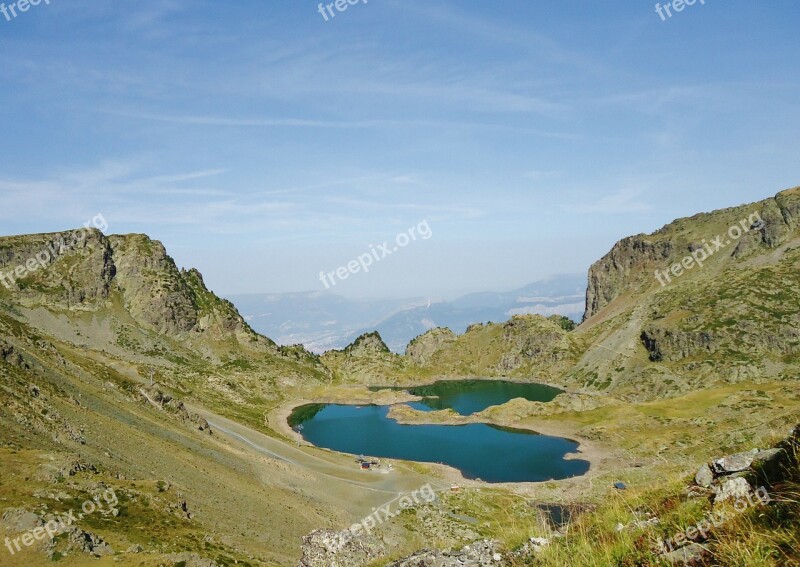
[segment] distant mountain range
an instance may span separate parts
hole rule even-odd
[[[347,346],[363,333],[377,330],[391,351],[401,353],[413,338],[435,327],[447,327],[457,333],[463,333],[469,325],[476,323],[503,322],[518,314],[564,315],[576,321],[581,321],[585,306],[586,276],[582,274],[565,274],[551,277],[509,292],[485,292],[469,294],[453,301],[434,301],[423,298],[371,301],[354,301],[334,294],[321,292],[273,294],[234,295],[229,297],[255,331],[272,338],[279,344],[302,344],[311,351],[318,353]]]

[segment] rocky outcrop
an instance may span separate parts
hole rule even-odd
[[[45,303],[64,307],[89,306],[108,298],[115,271],[109,242],[101,232],[95,229],[80,229],[73,231],[35,235],[0,238],[0,272],[4,286],[18,297],[22,303]]]
[[[0,340],[0,362],[4,362],[14,367],[21,368],[29,368],[29,365],[25,361],[21,354],[8,342]]]
[[[726,230],[742,221],[748,221],[739,239],[716,252],[709,258],[708,263],[715,264],[730,258],[743,259],[759,250],[766,253],[783,245],[796,235],[800,213],[800,187],[779,193],[773,198],[749,205],[677,220],[652,234],[632,236],[621,240],[602,258],[593,264],[589,271],[584,320],[590,319],[617,298],[627,293],[637,294],[650,289],[656,282],[654,276],[655,270],[664,270],[701,248],[705,241],[710,241],[718,235],[727,240]],[[750,223],[748,219],[761,218],[760,222]]]
[[[406,349],[405,354],[415,364],[422,366],[426,365],[430,362],[437,351],[446,347],[457,339],[456,334],[448,328],[435,328],[417,337],[410,342]],[[474,326],[470,326],[468,333]]]
[[[589,271],[584,320],[588,319],[610,303],[626,289],[633,274],[645,272],[667,263],[673,252],[673,243],[667,239],[656,239],[643,235],[639,235],[626,238],[618,242],[609,253],[591,266]]]
[[[497,365],[498,370],[502,373],[513,371],[532,363],[550,365],[563,361],[570,356],[571,344],[564,329],[559,322],[539,316],[514,316],[502,326],[503,331],[502,338],[505,351]]]
[[[707,488],[719,485],[730,477],[743,478],[746,482],[771,484],[785,478],[787,470],[792,466],[792,453],[784,447],[779,446],[774,448],[762,450],[756,449],[718,458],[702,465],[695,476],[695,483],[699,486]]]
[[[377,331],[373,332],[367,333],[360,336],[350,345],[344,349],[344,353],[352,357],[369,357],[373,355],[388,354],[391,352]]]
[[[772,486],[781,484],[789,480],[796,482],[798,473],[798,450],[800,446],[800,424],[789,433],[786,439],[773,448],[761,450],[757,449],[716,458],[707,463],[703,463],[694,477],[694,485],[689,487],[686,493],[691,498],[708,497],[712,504],[713,514],[708,515],[699,525],[719,527],[734,513],[741,513],[752,507],[770,505],[773,501],[770,491]],[[708,530],[692,529],[685,532],[685,537],[671,539],[663,550],[662,559],[668,563],[679,565],[704,565],[703,559],[713,554],[714,541]]]
[[[349,530],[338,532],[328,529],[319,529],[303,537],[302,550],[302,556],[299,563],[299,567],[355,567],[367,565],[386,554],[386,549],[379,537],[373,535],[367,536],[362,534],[356,538]]]
[[[714,353],[719,349],[719,345],[712,333],[706,331],[694,332],[686,332],[654,325],[648,325],[642,330],[641,337],[642,343],[648,351],[650,360],[654,362],[663,361],[675,361],[704,353]]]
[[[406,350],[407,360],[417,367],[426,367],[436,372],[453,376],[529,376],[533,371],[543,380],[565,368],[575,359],[577,353],[574,342],[561,317],[544,317],[540,315],[516,315],[506,322],[471,325],[465,333],[458,336],[448,329],[434,329],[413,340]]]
[[[182,401],[175,399],[170,395],[163,392],[156,386],[148,388],[142,388],[139,390],[140,394],[145,400],[158,409],[166,412],[174,416],[182,422],[189,424],[201,431],[213,434],[210,426],[206,419],[196,414],[189,412]]]
[[[231,303],[217,297],[206,287],[201,274],[196,269],[179,270],[161,243],[141,234],[106,236],[96,229],[82,229],[77,231],[48,234],[0,238],[0,294],[9,293],[22,304],[33,307],[99,309],[116,293],[121,297],[127,311],[136,322],[161,334],[176,337],[200,335],[216,340],[222,340],[233,337],[244,343],[260,342],[270,345],[274,344],[253,332]]]
[[[145,235],[110,236],[117,273],[116,282],[122,292],[126,308],[133,318],[155,329],[162,334],[173,335],[190,332],[197,325],[199,312],[192,299],[190,290],[174,262],[160,242],[151,240]]]
[[[184,335],[190,333],[208,334],[216,338],[233,335],[242,338],[256,336],[230,302],[220,299],[208,290],[198,270],[179,270],[160,242],[152,240],[144,235],[109,236],[116,270],[115,282],[122,294],[127,309],[136,320],[166,335]]]
[[[76,527],[70,527],[66,533],[68,534],[66,547],[67,551],[76,551],[97,557],[110,555],[114,555],[114,551],[112,547],[100,537],[95,534],[88,532]]]
[[[422,550],[402,559],[390,563],[387,567],[481,567],[510,565],[501,552],[498,543],[490,540],[482,540],[468,545],[459,550],[455,551]]]

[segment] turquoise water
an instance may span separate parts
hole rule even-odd
[[[430,385],[402,388],[395,387],[386,389],[404,390],[414,395],[424,397],[421,401],[410,405],[422,411],[452,409],[462,415],[469,415],[483,410],[494,405],[500,405],[512,399],[521,398],[531,401],[546,402],[550,401],[564,391],[550,386],[539,384],[491,380],[458,380],[456,381],[439,381]],[[375,387],[370,390],[380,390],[380,387]]]
[[[578,459],[565,459],[566,455],[578,452],[578,443],[567,439],[542,435],[533,432],[484,424],[450,425],[404,425],[388,418],[389,406],[359,406],[330,404],[313,404],[297,408],[288,421],[298,428],[305,439],[316,446],[350,454],[424,462],[439,462],[459,469],[466,478],[478,478],[487,482],[532,482],[566,478],[581,475],[589,470],[589,462]],[[421,409],[441,409],[430,405],[452,404],[459,413],[471,413],[519,396],[517,388],[506,388],[507,383],[497,383],[489,390],[470,381],[469,389],[459,393],[450,381],[447,389],[438,391],[439,398],[408,404]],[[538,395],[552,399],[559,391],[540,390]]]

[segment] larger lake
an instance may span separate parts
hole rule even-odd
[[[481,423],[462,425],[405,425],[388,418],[389,406],[360,406],[329,404],[312,404],[297,408],[290,418],[290,424],[298,429],[306,440],[315,445],[346,453],[423,462],[442,463],[459,469],[466,478],[478,478],[487,482],[532,482],[566,478],[581,475],[589,470],[589,462],[578,459],[565,459],[568,454],[578,453],[578,443],[571,440],[539,434],[525,430],[507,428]],[[493,381],[448,381],[423,388],[432,388],[445,384],[433,398],[433,390],[410,388],[415,394],[426,396],[423,401],[408,404],[422,410],[451,408],[463,414],[471,413],[516,397],[548,401],[561,391],[546,386]]]

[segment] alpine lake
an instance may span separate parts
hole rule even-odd
[[[539,434],[532,431],[479,423],[454,425],[440,424],[402,424],[388,417],[390,406],[369,405],[363,406],[336,404],[308,404],[296,408],[289,418],[289,424],[313,445],[344,453],[421,462],[440,463],[459,469],[464,477],[490,483],[511,482],[537,482],[568,478],[585,474],[590,467],[587,461],[566,456],[578,453],[578,442],[563,438]],[[541,384],[477,379],[473,380],[446,380],[423,386],[405,387],[372,387],[373,391],[387,389],[402,390],[423,399],[405,404],[422,412],[449,409],[466,416],[517,398],[547,403],[563,391]]]

